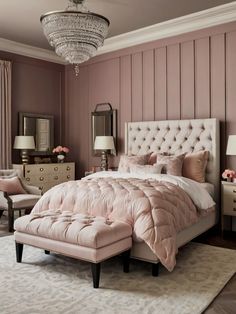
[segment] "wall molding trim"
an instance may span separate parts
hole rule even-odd
[[[2,38],[0,38],[0,51],[4,51],[29,57],[47,61],[64,65],[67,64],[63,59],[56,55],[54,51],[52,51],[24,44],[18,42],[12,41]]]
[[[104,46],[99,49],[97,55],[99,55],[110,52],[153,41],[199,30],[206,28],[215,26],[231,22],[236,21],[236,0],[234,2],[222,5],[212,8],[194,13],[160,23],[146,27],[140,29],[116,36],[106,39]]]
[[[106,39],[103,47],[98,49],[97,55],[99,55],[145,43],[186,33],[231,22],[236,21],[236,1],[205,10],[194,13],[143,28],[123,34]],[[47,61],[66,65],[67,63],[63,59],[56,55],[54,51],[48,50],[0,38],[0,50]]]

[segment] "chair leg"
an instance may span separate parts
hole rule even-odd
[[[153,277],[157,277],[159,273],[159,263],[154,264],[153,262],[152,264],[152,275]]]
[[[21,243],[15,242],[16,248],[16,261],[19,263],[21,263],[22,259],[23,249],[23,244]]]
[[[14,231],[13,227],[14,223],[14,211],[11,206],[10,208],[9,206],[8,211],[8,228],[9,232],[13,232]]]
[[[99,288],[100,275],[101,263],[91,263],[91,267],[93,280],[93,287],[95,288]]]
[[[46,255],[50,255],[50,251],[48,250],[46,250],[44,251]]]
[[[130,260],[130,253],[131,251],[129,250],[127,251],[126,251],[122,253],[123,263],[123,270],[126,274],[127,273],[129,272]]]

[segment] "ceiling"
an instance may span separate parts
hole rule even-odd
[[[111,22],[109,33],[109,37],[117,35],[165,21],[171,19],[227,3],[234,2],[229,0],[87,0],[86,3],[89,10],[106,16]],[[42,48],[51,49],[43,33],[39,20],[41,15],[49,11],[65,9],[68,4],[68,0],[0,0],[0,37],[6,39]]]

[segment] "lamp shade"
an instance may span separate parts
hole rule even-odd
[[[35,144],[34,137],[32,136],[15,136],[15,139],[13,148],[16,149],[35,149]]]
[[[94,149],[97,150],[113,150],[115,149],[113,136],[96,136],[94,145]]]
[[[228,140],[227,146],[226,155],[236,155],[236,135],[229,135]]]

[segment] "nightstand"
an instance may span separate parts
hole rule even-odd
[[[224,228],[224,215],[232,216],[236,216],[236,183],[224,181],[222,181],[221,190],[222,199],[221,213],[221,230],[223,234]]]

